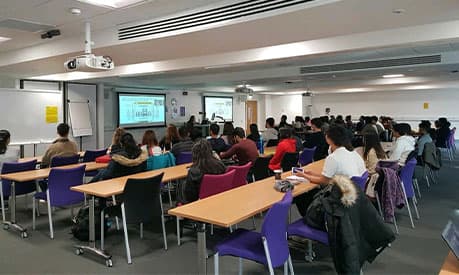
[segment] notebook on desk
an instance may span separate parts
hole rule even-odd
[[[456,257],[459,261],[459,210],[455,210],[442,233],[442,237]]]

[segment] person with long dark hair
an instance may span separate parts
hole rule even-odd
[[[163,137],[159,143],[159,145],[162,149],[167,150],[171,150],[172,146],[180,141],[179,134],[176,126],[170,123],[166,129],[166,132],[164,137]]]
[[[328,145],[326,142],[324,133],[322,131],[322,120],[319,118],[313,118],[311,121],[311,125],[312,133],[307,134],[305,138],[305,143],[304,141],[303,146],[306,148],[311,148],[316,147],[316,149],[313,158],[315,161],[323,159],[328,156]]]
[[[260,140],[260,135],[257,124],[253,123],[249,125],[250,133],[247,137],[247,139],[253,140],[257,145]]]
[[[117,127],[119,128],[116,128],[112,136],[112,140],[111,144],[108,149],[108,154],[112,155],[113,154],[120,150],[121,150],[121,146],[120,141],[122,135],[127,132],[123,129],[125,128]]]
[[[142,151],[138,146],[131,133],[125,133],[120,137],[121,150],[120,150],[113,154],[111,159],[106,169],[101,170],[91,181],[92,182],[114,178],[142,172],[146,170],[146,162],[148,155],[146,151]]]
[[[363,157],[365,164],[365,166],[369,174],[368,185],[367,183],[366,193],[369,197],[374,198],[375,196],[374,188],[377,181],[379,175],[376,170],[377,163],[381,160],[387,159],[387,156],[382,147],[379,136],[375,133],[371,134],[365,135],[363,140],[364,144]]]
[[[19,150],[16,148],[9,147],[10,140],[11,136],[9,131],[7,130],[0,130],[0,174],[4,162],[17,162],[19,158]]]
[[[219,160],[214,157],[211,146],[205,139],[201,139],[194,144],[192,148],[192,164],[189,170],[185,183],[179,188],[178,199],[179,203],[188,203],[197,200],[199,197],[200,187],[202,179],[205,174],[221,174],[225,173],[226,169],[225,165]]]
[[[142,141],[142,145],[141,149],[147,152],[149,157],[150,156],[156,156],[161,155],[162,152],[157,139],[156,136],[155,132],[152,130],[146,130],[143,136]]]
[[[235,143],[234,138],[234,134],[233,136],[234,130],[234,126],[232,122],[225,122],[223,128],[223,132],[221,136],[221,137],[225,142],[227,144],[231,146],[232,145]]]
[[[442,117],[438,119],[438,124],[439,126],[437,130],[436,145],[436,146],[441,148],[445,148],[447,147],[448,139],[449,137],[451,132],[450,128],[451,124],[445,117]]]

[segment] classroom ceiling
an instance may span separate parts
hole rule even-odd
[[[114,85],[127,85],[163,88],[229,92],[244,81],[253,86],[255,91],[261,93],[308,90],[325,91],[354,88],[380,84],[370,83],[385,73],[402,71],[407,77],[418,78],[418,83],[454,82],[458,76],[450,71],[457,70],[458,59],[453,55],[439,65],[382,70],[369,70],[344,73],[340,72],[307,76],[299,74],[299,67],[320,64],[340,63],[442,53],[457,53],[459,49],[459,0],[432,1],[428,0],[315,0],[315,4],[243,20],[231,20],[222,24],[162,37],[152,37],[125,42],[117,40],[117,25],[182,14],[239,2],[235,0],[218,1],[204,0],[149,0],[135,6],[122,9],[109,9],[90,5],[74,0],[0,0],[0,26],[3,19],[15,19],[56,26],[61,30],[62,36],[42,41],[36,33],[0,27],[0,37],[9,37],[13,39],[0,43],[0,76],[46,79],[103,82]],[[115,61],[117,67],[113,72],[92,74],[82,73],[66,73],[62,65],[67,59],[80,53],[83,48],[83,25],[86,20],[91,21],[96,54],[110,55]],[[81,8],[81,16],[73,16],[67,11],[73,7]],[[152,68],[142,71],[143,67]]]

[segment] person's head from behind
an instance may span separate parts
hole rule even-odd
[[[173,139],[178,139],[179,137],[177,127],[175,125],[169,124],[166,131],[166,139],[170,140],[169,141]]]
[[[142,145],[146,145],[151,147],[156,146],[158,145],[158,141],[155,132],[152,130],[146,130],[143,136],[142,141]]]
[[[281,117],[281,121],[282,123],[286,123],[287,121],[287,115],[282,115]]]
[[[295,118],[295,122],[304,122],[304,121],[302,117],[303,116],[296,116]]]
[[[348,122],[352,122],[352,116],[351,115],[347,115],[345,118],[345,121]]]
[[[7,130],[0,130],[0,154],[4,154],[5,153],[10,142],[10,138],[11,136],[9,131]]]
[[[368,125],[366,124],[371,124],[372,122],[372,118],[369,116],[365,116],[367,117],[364,117],[365,124]]]
[[[70,128],[68,124],[64,123],[60,123],[57,127],[57,132],[59,136],[64,138],[68,137],[69,132]]]
[[[366,159],[368,154],[371,149],[374,149],[378,158],[381,159],[385,158],[385,153],[381,145],[379,135],[372,133],[364,135],[363,139],[364,147],[364,159]]]
[[[190,116],[188,123],[195,123],[196,122],[195,117],[193,114],[192,116]]]
[[[204,139],[198,139],[194,144],[192,148],[192,160],[193,164],[201,168],[201,167],[205,167],[213,157],[212,153],[213,155],[212,149],[209,142],[208,142]]]
[[[243,129],[240,127],[236,127],[234,130],[233,134],[236,142],[238,143],[239,142],[245,138],[245,133],[244,129]]]
[[[318,118],[313,118],[311,121],[311,128],[313,132],[320,132],[323,125],[322,119]]]
[[[427,121],[423,121],[418,125],[419,131],[419,133],[425,135],[423,134],[428,134],[430,130],[430,123],[425,122]]]
[[[282,141],[282,139],[287,139],[292,137],[292,130],[291,128],[283,127],[285,128],[280,128],[279,131],[279,137]]]
[[[428,120],[421,120],[421,124],[422,123],[428,126],[429,130],[431,127],[431,122]]]
[[[128,133],[124,133],[121,137],[120,142],[121,145],[124,150],[127,154],[129,158],[134,158],[138,156],[140,152],[140,148],[138,147],[136,142],[132,134]]]
[[[321,116],[320,119],[321,119],[323,123],[329,123],[329,117],[327,116]]]
[[[227,136],[231,136],[232,135],[234,131],[234,127],[232,122],[225,122],[223,129],[223,135]]]
[[[220,127],[215,123],[214,123],[210,125],[210,134],[213,138],[214,137],[218,136],[220,129]]]
[[[310,122],[310,120],[311,120],[309,116],[307,116],[306,115],[305,120],[306,123]]]
[[[405,135],[409,135],[411,132],[411,126],[407,123],[398,123],[393,126],[393,135],[396,137],[404,136]]]
[[[265,127],[268,128],[274,128],[275,121],[274,118],[270,117],[266,119],[266,122]]]
[[[332,150],[333,150],[339,147],[345,147],[348,151],[352,151],[353,149],[351,142],[345,128],[341,126],[340,126],[335,125],[330,127],[328,131],[326,133],[326,140],[327,144],[329,144]]]
[[[378,121],[378,117],[376,116],[372,116],[371,118],[371,122],[372,124],[376,124]]]
[[[119,128],[115,129],[112,139],[112,144],[116,145],[120,144],[120,140],[122,135],[126,133],[124,129],[124,128],[117,127]]]
[[[184,126],[180,127],[178,131],[179,135],[182,140],[187,138],[189,137],[189,133],[188,129]]]
[[[251,123],[249,127],[250,129],[250,133],[254,136],[259,136],[259,132],[257,124],[253,123],[252,124]]]
[[[448,127],[450,126],[450,122],[446,119],[448,118],[442,117],[441,117],[438,119],[440,127]]]

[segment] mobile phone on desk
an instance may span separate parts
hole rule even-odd
[[[292,175],[296,174],[298,172],[304,173],[304,169],[300,167],[292,167]]]

